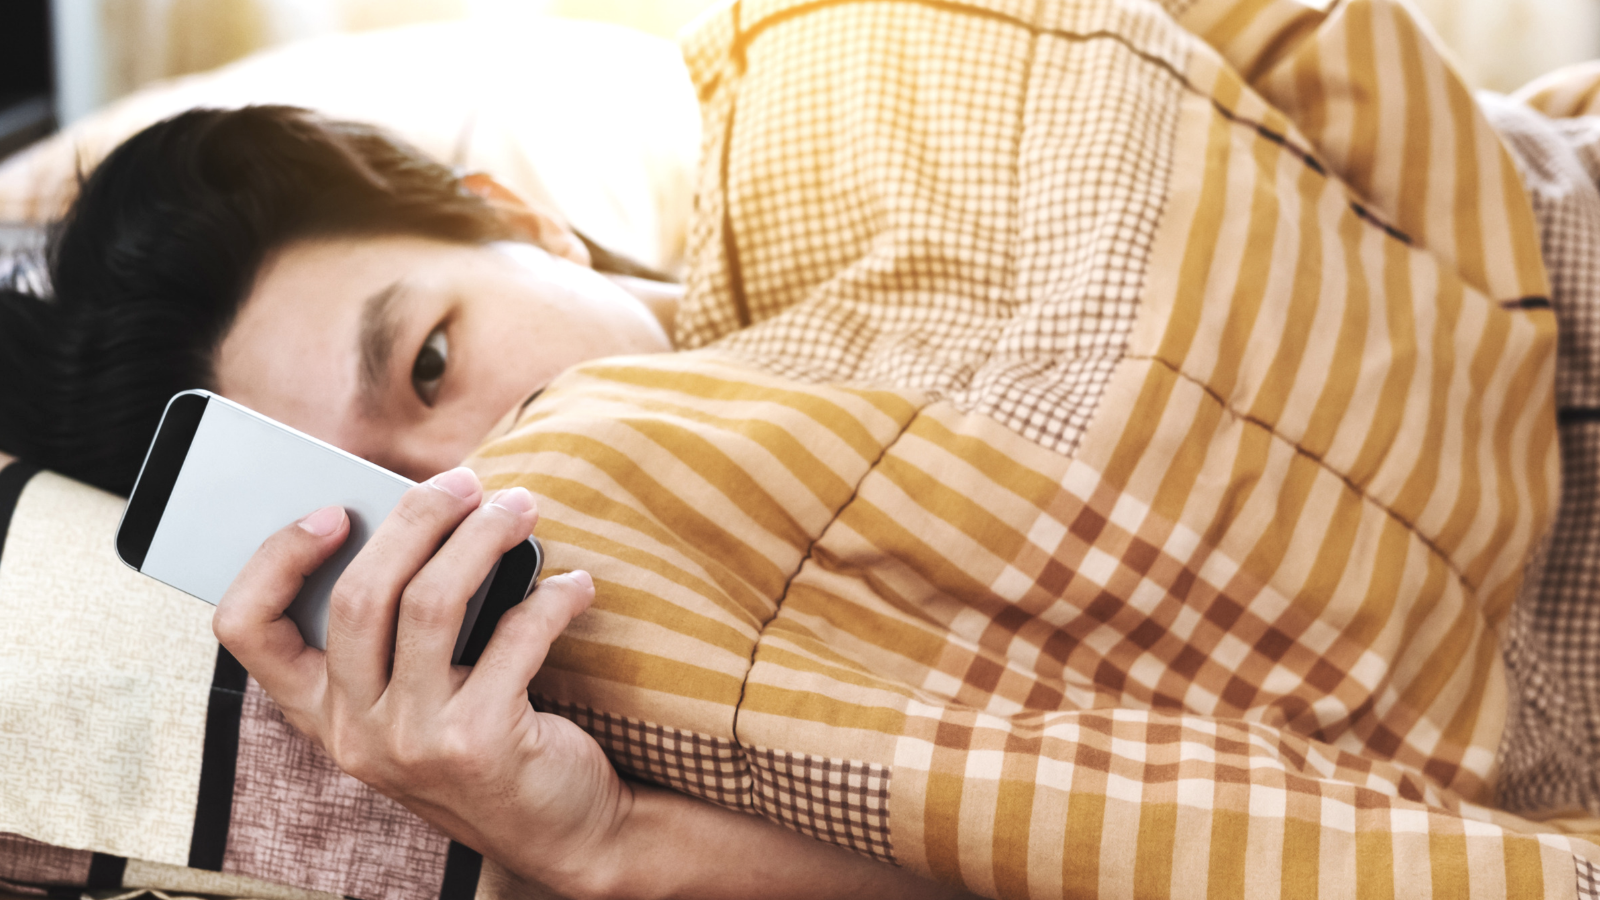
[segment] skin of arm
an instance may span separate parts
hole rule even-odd
[[[603,854],[580,862],[576,870],[559,873],[558,882],[566,888],[547,895],[580,898],[807,898],[955,898],[973,895],[796,833],[768,821],[651,786],[631,785],[631,805],[620,829]],[[526,895],[539,896],[543,886],[526,883]]]
[[[566,719],[536,712],[526,691],[556,636],[593,600],[593,582],[583,571],[552,577],[502,618],[475,668],[449,665],[466,602],[499,556],[530,533],[536,519],[533,498],[522,487],[500,492],[487,500],[471,470],[456,468],[410,490],[343,574],[332,594],[326,652],[308,647],[284,612],[304,581],[347,538],[349,522],[338,506],[319,510],[267,539],[230,588],[213,618],[215,633],[276,701],[291,723],[319,743],[342,769],[406,806],[441,831],[498,864],[508,893],[518,896],[636,898],[935,897],[968,895],[758,819],[662,789],[623,783],[593,739]]]

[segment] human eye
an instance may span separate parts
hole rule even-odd
[[[444,326],[440,325],[432,331],[424,342],[414,362],[411,375],[412,385],[417,395],[426,406],[432,407],[436,401],[449,356],[449,345]]]

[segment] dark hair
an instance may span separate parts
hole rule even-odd
[[[404,234],[475,243],[515,237],[488,202],[464,189],[454,171],[376,127],[324,119],[303,109],[262,105],[236,110],[194,110],[153,125],[122,144],[87,177],[65,218],[52,226],[46,251],[52,298],[35,297],[16,285],[0,286],[0,450],[114,492],[129,492],[167,399],[181,390],[214,387],[213,356],[268,254],[294,240],[337,235]]]

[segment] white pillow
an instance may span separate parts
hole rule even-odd
[[[78,167],[88,170],[122,140],[155,121],[196,106],[231,107],[263,103],[291,104],[386,126],[443,161],[489,172],[523,196],[551,203],[597,242],[652,265],[673,270],[681,259],[699,143],[700,118],[696,97],[676,47],[669,41],[615,25],[542,17],[517,17],[507,20],[473,20],[425,24],[383,31],[321,37],[266,51],[213,71],[152,85],[131,95],[0,165],[0,220],[43,222],[61,213],[75,192]]]

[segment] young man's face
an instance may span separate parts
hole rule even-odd
[[[406,236],[383,236],[306,241],[287,246],[268,260],[217,353],[216,370],[220,394],[410,478],[422,480],[458,464],[513,406],[574,363],[606,356],[671,350],[670,341],[645,306],[600,274],[526,244],[467,245]]]

